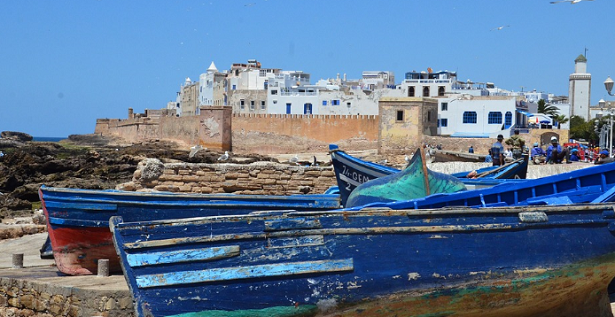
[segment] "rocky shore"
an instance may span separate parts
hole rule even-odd
[[[139,162],[146,158],[155,158],[165,163],[183,162],[192,163],[216,163],[222,153],[200,148],[187,149],[172,142],[158,141],[136,144],[126,144],[120,139],[104,137],[97,135],[71,135],[68,139],[57,142],[40,142],[32,141],[32,137],[22,133],[4,131],[0,140],[0,212],[0,219],[33,216],[33,210],[40,208],[38,188],[42,185],[57,187],[92,189],[115,189],[117,185],[131,180]],[[257,161],[278,161],[274,158],[253,154],[255,155],[231,156],[227,162],[248,164]]]

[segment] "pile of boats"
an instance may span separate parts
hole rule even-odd
[[[611,163],[533,180],[524,180],[527,169],[527,158],[502,166],[469,173],[446,175],[429,171],[420,150],[402,171],[355,158],[331,145],[331,155],[339,187],[330,194],[315,195],[269,196],[121,192],[41,187],[39,193],[47,219],[49,236],[56,264],[62,273],[75,275],[95,273],[98,259],[109,259],[112,271],[122,271],[132,292],[137,316],[542,316],[611,316],[607,287],[615,275],[615,166]]]

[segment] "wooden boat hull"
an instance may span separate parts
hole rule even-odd
[[[347,210],[360,210],[366,208],[387,208],[395,210],[404,209],[424,209],[462,206],[478,208],[486,207],[534,205],[547,205],[568,204],[589,203],[596,199],[610,190],[615,186],[615,163],[610,163],[531,180],[532,181],[509,182],[491,187],[474,190],[451,193],[443,193],[406,201],[388,202],[377,202],[346,209]]]
[[[338,149],[337,145],[331,144],[329,147],[340,194],[342,205],[345,205],[351,192],[358,186],[369,181],[399,172],[400,170],[355,158]],[[526,179],[528,164],[527,156],[523,161],[518,164],[512,164],[501,169],[494,173],[490,174],[489,173],[498,167],[489,167],[478,169],[477,174],[489,174],[483,178],[475,179],[466,178],[469,172],[456,173],[451,175],[460,179],[465,184],[468,189],[473,189],[489,187],[505,182],[516,182],[512,179]]]
[[[118,257],[113,247],[112,236],[107,224],[111,216],[121,216],[132,221],[186,218],[219,215],[248,213],[257,210],[324,210],[340,208],[339,195],[307,195],[273,196],[264,195],[200,194],[153,193],[131,192],[108,190],[104,191],[61,188],[53,188],[41,186],[39,194],[47,221],[48,232],[55,261],[60,272],[71,275],[97,274],[98,259],[109,259],[110,272],[121,272]]]
[[[118,216],[110,220],[116,248],[121,257],[124,272],[134,297],[137,316],[470,316],[611,316],[606,285],[615,277],[615,214],[612,204],[588,204],[584,205],[473,209],[415,210],[378,210],[347,212],[254,213],[250,215],[211,217],[187,220],[125,223]]]

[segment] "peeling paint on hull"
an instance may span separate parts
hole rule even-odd
[[[98,259],[108,259],[110,273],[121,272],[120,260],[114,248],[112,236],[108,225],[109,218],[113,216],[122,216],[127,219],[136,220],[155,220],[175,218],[187,218],[229,214],[243,214],[258,210],[328,210],[340,207],[339,195],[307,195],[273,196],[269,195],[181,194],[157,192],[153,193],[130,192],[111,190],[91,190],[43,187],[38,192],[47,221],[47,226],[56,265],[61,273],[72,275],[84,275],[97,274]]]
[[[124,272],[136,302],[137,316],[250,316],[259,313],[270,316],[611,316],[606,287],[615,276],[615,219],[612,204],[588,204],[584,205],[473,209],[334,211],[326,212],[291,212],[278,214],[210,217],[172,221],[124,223],[119,217],[110,219],[115,245],[122,259]],[[238,247],[239,252],[227,257],[206,261],[168,263],[134,268],[126,261],[127,255],[172,252],[175,258],[185,250],[187,255],[199,247]],[[301,227],[272,226],[270,222],[320,224]],[[139,278],[160,275],[155,285],[139,284]],[[270,239],[296,240],[300,243],[269,244]],[[528,221],[527,214],[540,215],[538,222]],[[305,237],[317,237],[318,243],[305,243]],[[325,268],[336,263],[344,265],[344,269]],[[199,277],[204,271],[212,273],[205,279]]]

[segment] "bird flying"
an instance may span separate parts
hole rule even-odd
[[[595,1],[593,0],[560,0],[558,1],[552,1],[549,3],[554,4],[568,2],[572,4],[576,4],[581,2],[584,1]]]
[[[496,28],[491,29],[491,31],[496,30],[496,31],[501,30],[507,27],[510,27],[510,25],[503,25],[505,26],[500,26]]]

